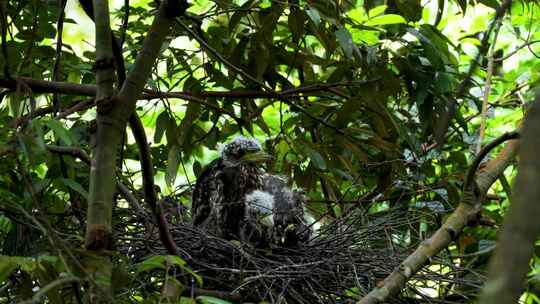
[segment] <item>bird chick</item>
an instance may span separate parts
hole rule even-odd
[[[245,241],[250,243],[259,248],[268,247],[274,224],[273,218],[274,204],[275,203],[273,195],[265,191],[255,190],[246,195],[245,201],[246,205],[245,214],[242,225],[242,239]]]
[[[230,142],[225,145],[221,145],[219,148],[222,160],[228,165],[233,166],[237,165],[241,163],[249,162],[256,163],[263,161],[269,158],[267,154],[263,152],[260,144],[255,138],[251,138],[245,137],[240,135],[233,138]]]
[[[221,157],[215,160],[206,167],[197,179],[192,198],[192,206],[193,224],[204,228],[214,235],[228,239],[237,239],[242,232],[241,228],[245,215],[245,204],[246,194],[262,188],[261,176],[265,173],[259,167],[260,162],[269,157],[262,151],[262,147],[256,139],[242,136],[237,136],[228,143],[220,147]]]
[[[288,187],[286,179],[275,175],[265,174],[262,179],[263,185],[263,189],[272,194],[274,199],[273,216],[273,230],[272,235],[273,243],[279,246],[288,247],[293,247],[308,240],[311,234],[311,230],[305,222],[303,207],[307,201],[303,192],[298,190],[292,190]]]

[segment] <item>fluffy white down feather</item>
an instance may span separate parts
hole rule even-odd
[[[274,199],[273,195],[267,192],[259,190],[254,190],[246,195],[246,216],[249,217],[254,215],[262,219],[265,225],[273,225],[273,219]]]

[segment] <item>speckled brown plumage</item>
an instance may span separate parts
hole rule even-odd
[[[255,164],[247,162],[232,166],[226,166],[221,158],[211,163],[202,173],[198,179],[194,190],[192,202],[192,215],[194,225],[202,227],[217,236],[229,239],[240,238],[240,229],[243,225],[245,210],[245,197],[247,193],[262,187],[261,177],[262,173]]]

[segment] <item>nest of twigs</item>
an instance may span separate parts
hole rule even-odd
[[[325,223],[314,233],[309,241],[294,248],[278,248],[258,249],[249,244],[217,238],[187,223],[170,224],[170,231],[189,267],[203,278],[205,290],[232,302],[254,302],[267,301],[271,303],[353,303],[367,293],[389,274],[427,237],[422,231],[433,223],[433,218],[419,211],[403,210],[389,210],[372,215],[359,211],[351,213],[342,218]],[[482,275],[457,266],[449,257],[439,257],[425,270],[417,275],[401,293],[389,302],[394,303],[462,303],[474,297],[480,286]],[[139,238],[140,244],[131,243],[121,250],[125,252],[137,262],[153,255],[166,253],[156,234],[150,235],[145,238]]]

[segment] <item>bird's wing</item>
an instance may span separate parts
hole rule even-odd
[[[213,207],[217,204],[220,204],[215,200],[219,200],[224,196],[220,194],[223,192],[222,180],[219,176],[221,169],[221,159],[216,159],[208,165],[197,179],[192,198],[192,217],[194,225],[199,225],[206,221],[212,211]]]

